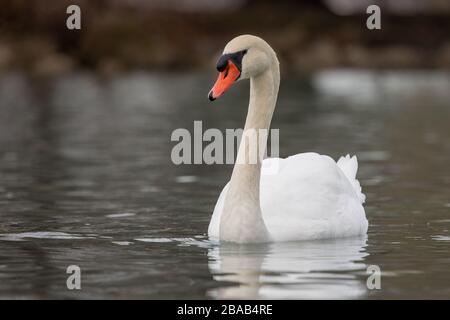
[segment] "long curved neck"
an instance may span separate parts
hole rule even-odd
[[[250,101],[245,125],[235,164],[225,200],[220,226],[220,238],[227,241],[242,242],[264,242],[269,240],[269,235],[262,216],[260,205],[260,181],[262,157],[265,152],[270,125],[277,98],[280,78],[278,61],[275,56],[271,67],[257,76],[250,79]]]
[[[230,190],[233,185],[237,192],[241,192],[258,200],[259,205],[259,186],[262,156],[266,149],[268,133],[276,102],[279,84],[279,68],[277,63],[274,67],[257,76],[250,79],[250,98],[247,116],[241,141],[238,151],[237,157],[230,182]]]

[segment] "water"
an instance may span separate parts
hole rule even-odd
[[[366,238],[240,246],[215,244],[207,240],[206,231],[215,202],[232,169],[230,165],[200,165],[174,166],[169,156],[175,143],[170,141],[171,132],[178,127],[193,130],[193,120],[203,120],[203,129],[216,127],[221,129],[243,127],[249,86],[241,83],[222,99],[210,104],[205,97],[214,80],[215,74],[156,74],[134,73],[107,79],[86,72],[45,80],[31,78],[19,73],[0,74],[0,298],[356,298],[450,298],[450,107],[450,75],[430,72],[367,72],[331,71],[308,77],[287,77],[283,79],[278,105],[272,126],[280,129],[280,152],[282,156],[305,151],[314,151],[335,157],[348,153],[358,154],[360,166],[358,176],[367,197],[366,210],[370,225]],[[77,264],[82,269],[82,290],[69,292],[66,287],[66,267]],[[366,269],[371,265],[380,266],[382,273],[381,290],[368,290]]]

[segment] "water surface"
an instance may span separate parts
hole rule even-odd
[[[205,97],[214,80],[214,74],[158,74],[134,73],[104,79],[89,73],[80,73],[44,80],[31,78],[19,73],[0,74],[0,298],[286,298],[290,299],[341,298],[450,298],[450,89],[450,74],[428,72],[356,72],[343,70],[318,73],[310,77],[285,77],[283,81],[272,127],[280,129],[280,152],[282,156],[313,150],[336,158],[349,152],[359,157],[358,177],[367,197],[366,210],[370,225],[366,238],[242,246],[218,245],[207,240],[206,231],[215,202],[232,171],[231,165],[173,165],[170,158],[172,131],[177,128],[193,129],[193,120],[202,120],[204,128],[240,128],[244,123],[249,85],[242,83],[212,105]],[[77,264],[82,269],[82,290],[70,292],[66,287],[66,267]],[[382,271],[381,290],[368,290],[366,268],[371,265],[378,265]]]

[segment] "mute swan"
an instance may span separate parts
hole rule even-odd
[[[277,241],[290,241],[346,237],[366,234],[368,226],[363,205],[365,197],[356,176],[358,166],[356,157],[345,156],[340,158],[337,163],[330,157],[313,153],[302,153],[283,159],[274,158],[250,162],[249,145],[242,138],[236,159],[246,159],[235,164],[230,181],[221,192],[213,213],[207,233],[211,239],[241,243],[259,243]],[[261,38],[249,35],[241,35],[230,41],[226,46],[217,64],[219,76],[208,96],[211,101],[219,97],[235,82],[242,79],[250,79],[250,100],[243,135],[252,130],[269,129],[277,98],[280,79],[279,62],[273,49]],[[278,170],[275,174],[266,168],[277,161]],[[257,137],[263,141],[262,148],[266,149],[267,137]]]

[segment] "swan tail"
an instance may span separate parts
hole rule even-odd
[[[341,169],[353,187],[357,195],[361,202],[362,203],[364,203],[366,198],[364,194],[362,193],[362,189],[359,182],[356,178],[356,174],[358,169],[358,164],[357,157],[355,156],[351,157],[347,154],[344,158],[344,156],[340,158],[337,162],[338,167]]]

